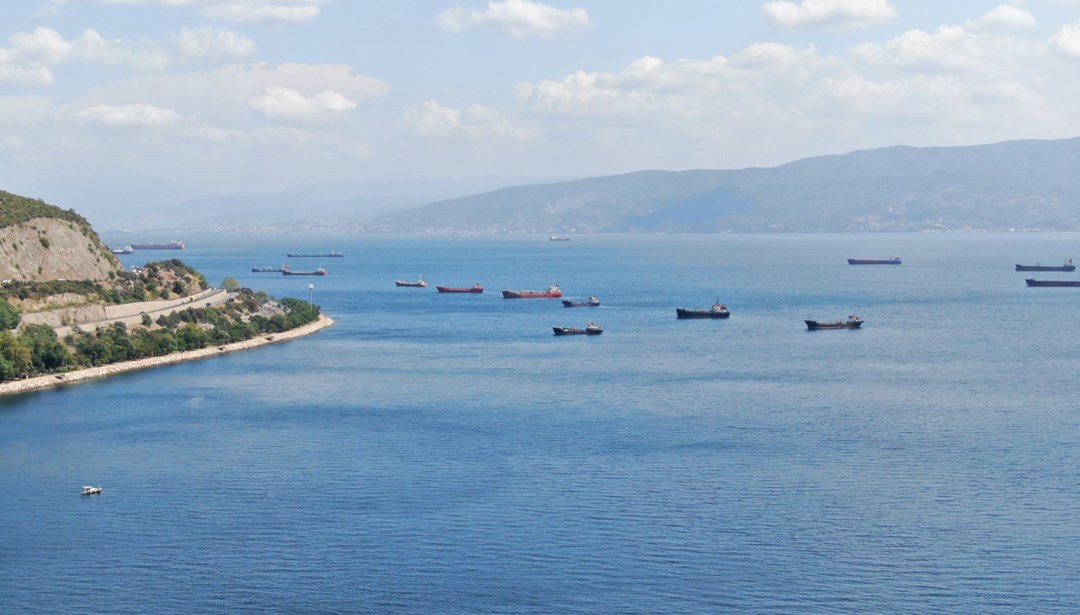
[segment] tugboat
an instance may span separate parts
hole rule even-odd
[[[677,319],[697,319],[706,318],[721,319],[730,317],[730,313],[726,306],[716,301],[711,308],[676,308]]]
[[[458,287],[436,286],[436,290],[440,293],[468,293],[479,294],[484,292],[484,287],[478,282],[469,287]]]
[[[1076,267],[1072,263],[1072,259],[1066,259],[1062,266],[1043,266],[1038,263],[1034,265],[1027,265],[1015,264],[1015,271],[1022,272],[1029,272],[1034,271],[1043,272],[1048,271],[1071,272],[1075,271]]]
[[[524,298],[558,298],[562,297],[562,291],[556,284],[551,284],[546,291],[530,290],[503,290],[502,295],[504,299]]]
[[[416,281],[398,280],[395,283],[396,286],[401,287],[413,287],[422,288],[428,285],[427,281],[424,280],[421,274]]]
[[[901,265],[901,259],[897,256],[893,256],[886,259],[847,259],[848,265]]]
[[[601,302],[599,298],[595,296],[591,296],[585,301],[581,302],[577,302],[570,300],[562,300],[563,307],[595,307],[601,305]]]
[[[598,324],[590,320],[584,328],[565,326],[554,326],[553,331],[556,336],[569,335],[597,335],[603,333],[603,328]]]
[[[861,327],[864,321],[855,314],[850,314],[846,321],[822,322],[811,320],[805,320],[808,330],[829,329],[855,329]]]

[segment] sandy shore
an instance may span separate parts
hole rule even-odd
[[[313,333],[334,324],[333,319],[321,314],[317,321],[285,332],[261,336],[245,341],[156,357],[118,363],[59,374],[0,383],[0,395],[15,394],[75,383],[105,377],[119,373],[199,359],[286,341]]]

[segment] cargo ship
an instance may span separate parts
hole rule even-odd
[[[900,257],[893,256],[886,259],[847,259],[848,265],[900,265],[901,261]]]
[[[113,248],[110,250],[112,254],[117,255],[128,255],[134,253],[134,249],[130,244],[122,248]]]
[[[283,275],[290,276],[323,276],[327,275],[326,269],[321,266],[314,270],[302,271],[294,271],[286,264],[281,267],[280,270]]]
[[[804,320],[808,330],[829,329],[855,329],[861,327],[863,320],[853,313],[845,321],[824,322],[809,320]]]
[[[254,265],[251,270],[253,272],[277,272],[281,271],[284,266],[280,267],[266,266],[260,266]]]
[[[730,313],[726,306],[716,301],[711,308],[676,308],[677,319],[726,318],[730,318]]]
[[[601,305],[600,299],[596,296],[591,296],[585,301],[562,300],[563,307],[595,307]]]
[[[502,296],[504,299],[525,298],[558,298],[562,297],[562,291],[557,285],[551,284],[546,291],[532,290],[502,290]]]
[[[479,294],[484,292],[484,287],[478,282],[469,287],[458,287],[436,286],[436,290],[440,293],[466,293]]]
[[[422,288],[427,287],[428,283],[427,281],[423,279],[421,274],[416,281],[404,280],[396,280],[394,284],[398,287],[409,287]]]
[[[169,249],[174,250],[180,250],[185,249],[185,244],[178,240],[174,240],[167,243],[139,243],[131,244],[131,248],[135,250],[165,250]]]
[[[603,333],[603,328],[597,323],[590,321],[585,328],[566,326],[554,326],[553,331],[555,335],[595,335]]]
[[[1066,259],[1062,266],[1043,266],[1038,263],[1034,265],[1027,265],[1015,264],[1015,271],[1022,272],[1045,272],[1049,271],[1070,272],[1075,271],[1076,267],[1072,263],[1072,259]]]
[[[1050,280],[1045,280],[1025,279],[1027,286],[1032,287],[1080,287],[1080,281]]]
[[[343,257],[343,252],[327,252],[325,253],[287,253],[286,256],[295,258],[326,257]]]

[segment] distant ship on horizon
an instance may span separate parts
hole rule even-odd
[[[848,265],[901,265],[901,259],[897,255],[886,259],[847,259]]]
[[[327,272],[325,268],[321,266],[318,267],[314,270],[301,271],[293,270],[285,263],[279,270],[284,276],[326,276]]]
[[[185,249],[185,244],[177,239],[166,243],[135,243],[129,246],[135,250],[160,250],[171,249],[180,250]]]
[[[333,252],[317,253],[287,253],[286,256],[289,257],[299,258],[320,257],[343,257],[343,253],[338,251],[331,251]]]
[[[1071,272],[1075,271],[1076,267],[1072,262],[1072,259],[1066,259],[1062,265],[1058,266],[1043,266],[1037,262],[1035,265],[1027,265],[1015,264],[1015,271],[1022,272],[1045,272],[1050,271]]]

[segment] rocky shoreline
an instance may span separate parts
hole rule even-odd
[[[333,325],[334,321],[326,315],[320,315],[317,321],[284,332],[261,336],[240,342],[172,354],[168,355],[118,363],[58,374],[0,383],[0,395],[10,395],[82,382],[105,377],[124,372],[194,360],[286,341],[313,333]]]

